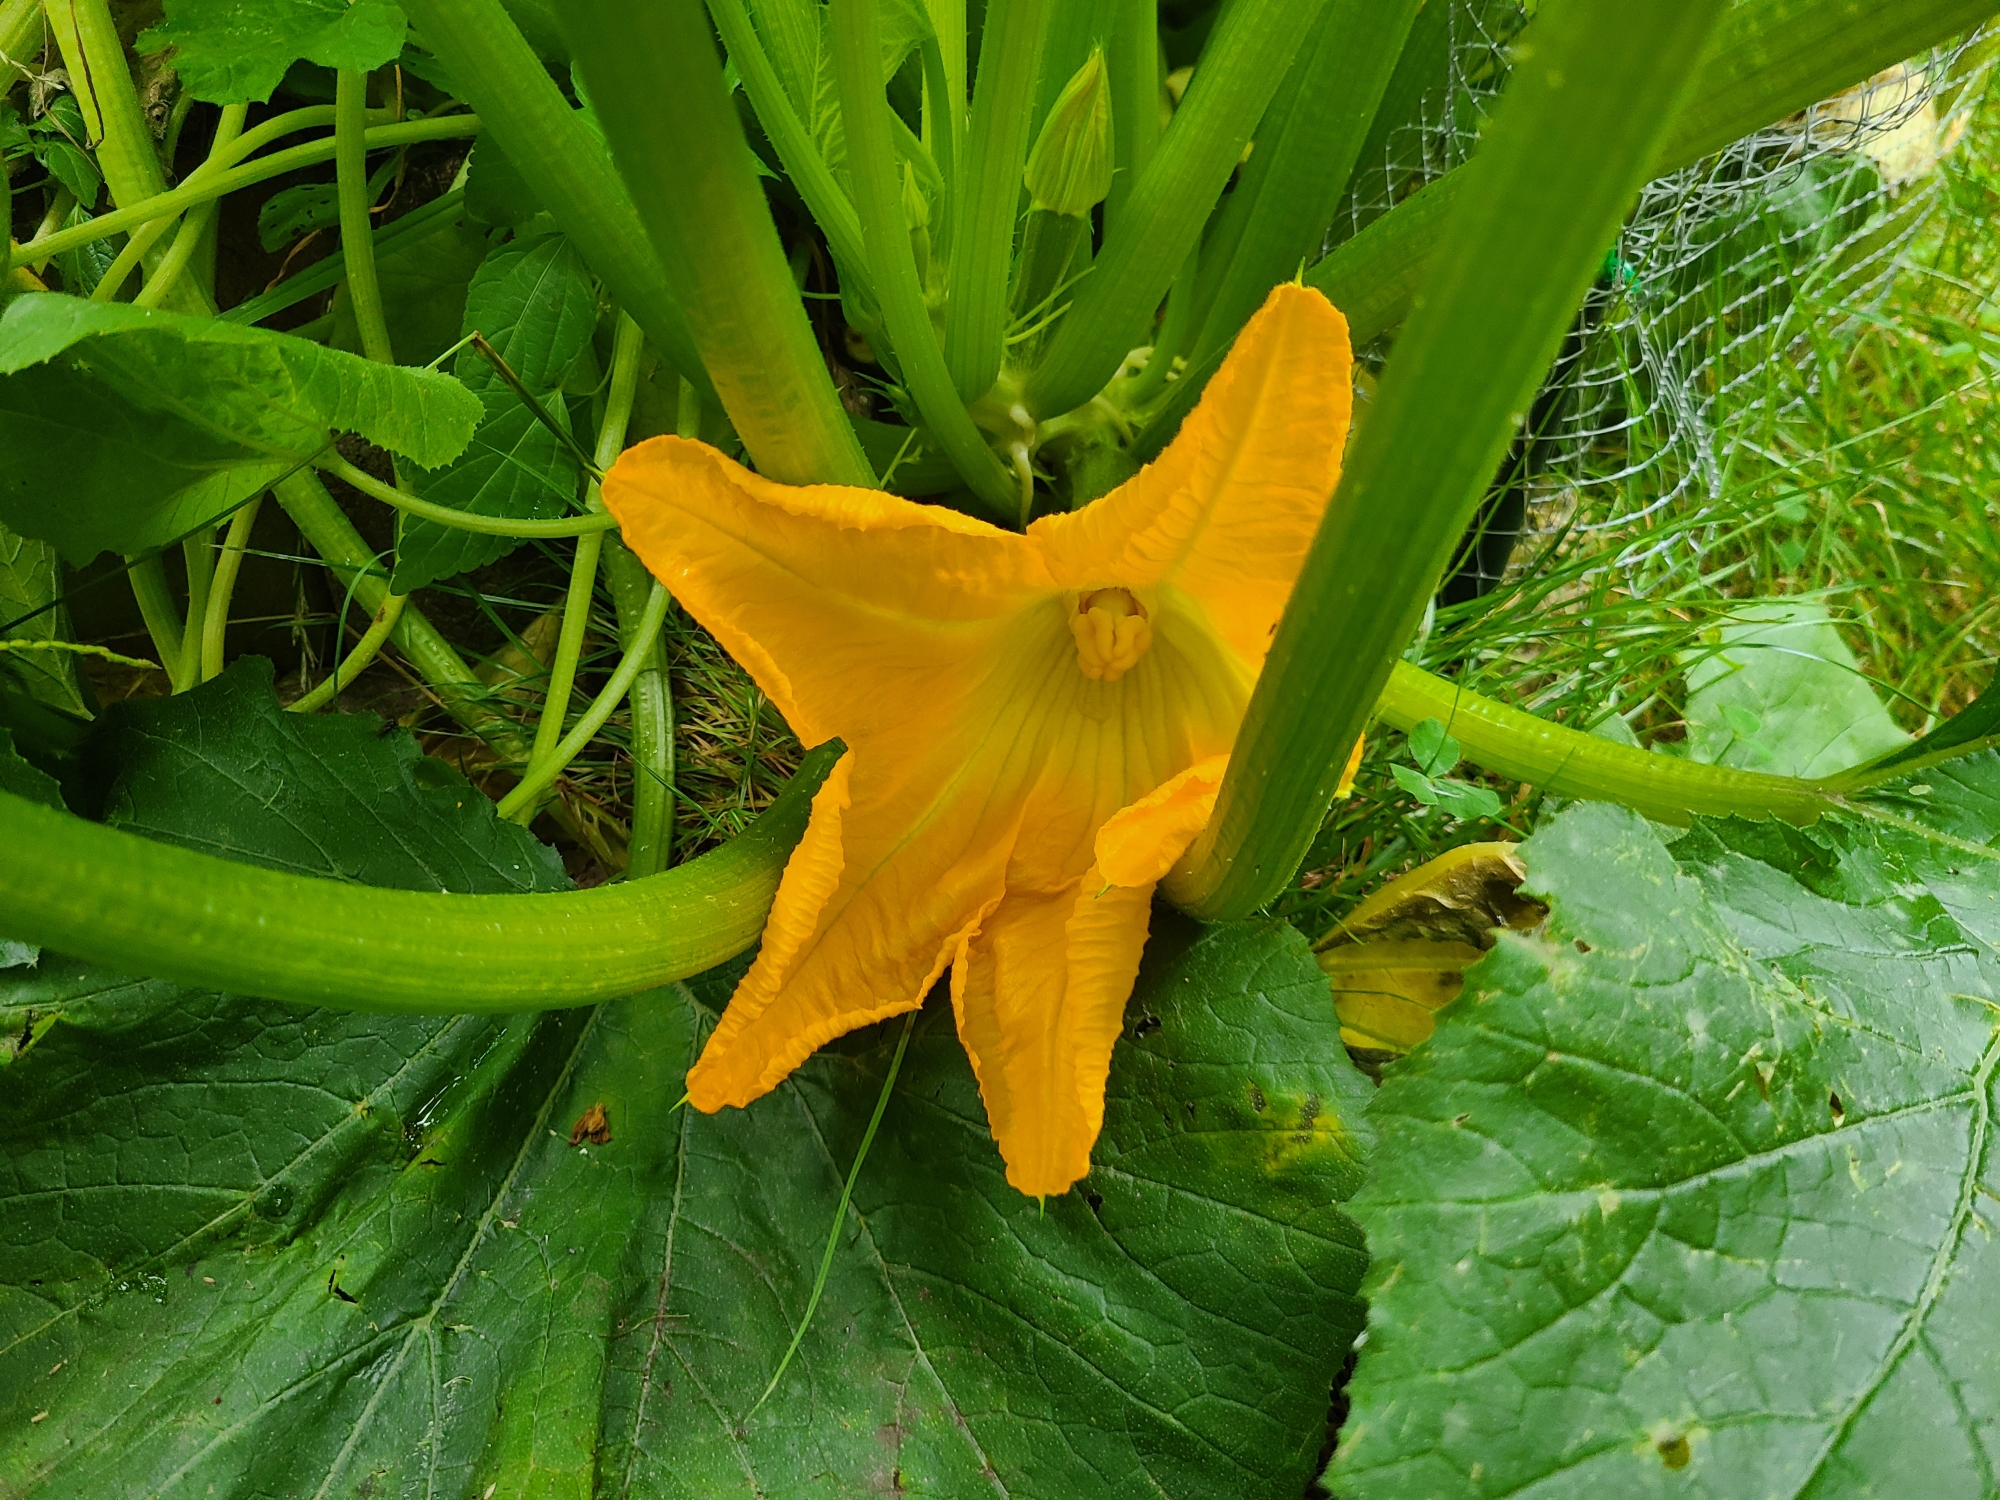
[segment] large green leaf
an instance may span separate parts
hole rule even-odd
[[[401,9],[385,0],[167,0],[166,19],[140,35],[137,45],[141,53],[172,49],[172,63],[184,87],[195,98],[218,103],[266,102],[293,62],[304,60],[329,68],[369,71],[395,59],[401,52],[407,27]]]
[[[326,447],[329,429],[354,432],[427,468],[442,465],[464,450],[480,415],[480,403],[448,375],[378,364],[289,336],[212,320],[41,293],[14,299],[0,319],[0,521],[23,535],[49,541],[78,565],[106,549],[135,552],[168,542],[225,512]]]
[[[480,332],[555,421],[564,419],[563,405],[552,393],[590,340],[598,315],[596,288],[581,260],[562,235],[547,235],[510,242],[490,252],[474,277],[463,306],[462,336]],[[575,458],[477,351],[467,348],[457,356],[456,375],[482,400],[484,417],[467,451],[450,467],[421,485],[425,499],[481,515],[545,519],[566,514],[577,491],[579,471]],[[405,515],[400,517],[394,587],[402,593],[493,560],[521,545],[517,540],[449,528]]]
[[[879,1029],[846,1038],[753,1108],[710,1118],[676,1107],[686,1067],[729,988],[724,974],[598,1008],[508,1021],[331,1015],[116,979],[56,958],[6,976],[0,1030],[30,1037],[0,1096],[0,1491],[20,1496],[800,1496],[1298,1496],[1319,1451],[1331,1382],[1359,1325],[1360,1234],[1339,1205],[1358,1183],[1366,1086],[1336,1049],[1326,985],[1296,933],[1272,922],[1205,932],[1163,915],[1114,1062],[1094,1172],[1046,1209],[1008,1189],[945,1003],[923,1012],[842,1233],[823,1303],[770,1402],[756,1406],[803,1311],[843,1179],[880,1089],[895,1037]],[[303,729],[326,765],[274,732],[248,681],[143,709],[117,753],[137,757],[109,800],[119,816],[160,835],[212,842],[217,818],[235,852],[410,884],[518,884],[484,805],[456,806],[408,784],[408,754],[364,722]],[[608,1140],[573,1130],[601,1104]]]
[[[47,542],[26,538],[0,527],[0,637],[26,646],[0,652],[0,672],[12,673],[32,698],[68,713],[82,715],[88,712],[77,681],[74,656],[66,652],[36,648],[65,638],[66,614],[61,604],[61,576],[55,549]]]
[[[1776,774],[1811,777],[1834,774],[1909,745],[1909,738],[1888,714],[1822,605],[1812,601],[1770,600],[1741,605],[1718,633],[1717,650],[1691,653],[1687,670],[1687,752],[1693,759]]]
[[[1370,1325],[1329,1485],[1344,1500],[1445,1496],[1970,1497],[1992,1494],[2000,1352],[1990,1333],[2000,1288],[1992,1125],[2000,1035],[2000,755],[1988,751],[1921,772],[1866,818],[1811,826],[1703,821],[1670,848],[1636,815],[1601,803],[1573,807],[1523,845],[1531,891],[1552,908],[1539,935],[1504,935],[1425,1045],[1390,1070],[1369,1117],[1381,1135],[1370,1183],[1354,1204],[1373,1248]]]

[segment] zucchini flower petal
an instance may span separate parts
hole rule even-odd
[[[848,750],[815,797],[808,830],[786,866],[761,949],[687,1080],[691,1104],[705,1111],[753,1102],[834,1036],[916,1008],[949,966],[953,1008],[1011,1184],[1030,1196],[1061,1192],[1088,1172],[1111,1054],[1145,943],[1153,886],[1202,829],[1274,629],[1339,473],[1352,396],[1346,321],[1316,291],[1288,284],[1250,322],[1171,447],[1131,481],[1080,511],[1037,521],[1023,534],[872,490],[773,484],[701,444],[666,436],[627,451],[602,490],[628,544],[753,677],[807,745],[839,737]]]

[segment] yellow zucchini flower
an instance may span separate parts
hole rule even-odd
[[[624,453],[602,487],[627,543],[752,676],[807,746],[839,737],[848,748],[814,798],[808,828],[785,868],[759,953],[687,1078],[691,1104],[708,1112],[757,1100],[830,1038],[916,1008],[949,966],[951,1002],[1011,1184],[1030,1196],[1062,1192],[1088,1171],[1112,1049],[1145,943],[1153,888],[1205,824],[1256,676],[1337,476],[1351,408],[1346,321],[1317,291],[1285,285],[1249,323],[1170,448],[1132,480],[1077,512],[1037,520],[1023,534],[869,489],[770,483],[700,443],[659,437]]]

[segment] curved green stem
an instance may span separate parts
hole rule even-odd
[[[889,124],[891,110],[881,79],[881,46],[874,0],[833,0],[830,10],[835,66],[857,204],[878,300],[906,386],[936,441],[966,484],[989,506],[995,518],[1011,521],[1017,509],[1016,486],[961,402],[933,327],[915,263]]]
[[[872,302],[874,293],[858,218],[851,203],[792,106],[741,0],[709,0],[709,9],[752,106],[792,182],[825,236],[845,279],[852,277],[860,294]]]
[[[366,102],[369,75],[356,69],[341,69],[336,78],[335,158],[341,251],[349,300],[366,358],[379,363],[394,364],[395,359],[376,272],[366,154]]]
[[[214,201],[240,189],[298,169],[330,161],[336,152],[331,138],[301,144],[203,178],[194,174],[178,188],[129,204],[77,226],[41,236],[11,251],[9,267],[28,264],[119,233],[135,231],[154,220],[165,219],[202,203]],[[483,128],[477,116],[457,115],[372,127],[364,135],[369,150],[476,136]]]
[[[288,711],[303,713],[315,712],[338,697],[374,660],[394,630],[406,606],[406,596],[389,592],[377,608],[369,625],[352,649],[336,666],[335,671],[308,692],[288,705]]]
[[[541,794],[548,789],[609,719],[645,665],[645,652],[628,651],[608,682],[547,759],[534,759],[521,781],[498,804],[502,816],[526,821],[532,817]],[[658,635],[672,599],[664,586],[655,582],[634,636],[643,641]]]
[[[133,300],[136,306],[158,307],[187,269],[216,220],[220,204],[212,201],[197,206],[186,215],[172,245],[156,266],[146,284]],[[247,110],[246,105],[229,105],[222,109],[206,165],[218,161],[241,133]],[[93,300],[109,300],[123,279],[122,275],[108,274],[93,295]],[[112,293],[105,293],[105,286],[112,287]]]
[[[73,90],[95,144],[95,159],[113,199],[121,207],[163,192],[164,174],[132,80],[121,39],[106,0],[47,0],[46,13]]]
[[[580,660],[605,536],[600,532],[579,537],[569,580],[559,638],[550,664],[549,679],[530,757],[529,771],[556,755]],[[644,344],[643,333],[629,316],[621,314],[617,321],[608,394],[592,460],[599,473],[611,467],[623,449],[637,388],[639,358]],[[691,409],[698,432],[699,397],[685,380],[680,393],[684,419]],[[586,503],[594,514],[603,512],[600,484],[591,482]]]
[[[1483,768],[1563,796],[1619,802],[1657,821],[1685,825],[1694,815],[1772,818],[1803,824],[1847,806],[1842,798],[1821,782],[1712,765],[1648,751],[1546,721],[1481,696],[1405,662],[1396,663],[1376,709],[1380,720],[1406,732],[1427,718],[1439,721],[1459,742],[1467,759]]]
[[[210,681],[221,673],[225,664],[226,634],[235,585],[262,502],[261,496],[245,504],[232,519],[222,548],[216,562],[202,625],[200,681]]]
[[[790,850],[804,829],[813,792],[841,750],[836,742],[811,754],[782,796],[741,837],[658,877],[572,892],[523,895],[467,895],[390,890],[288,874],[196,852],[89,822],[13,795],[0,792],[0,910],[7,936],[133,973],[279,1000],[363,1011],[502,1013],[583,1005],[643,991],[710,968],[756,943]]]
[[[604,512],[545,520],[485,516],[442,506],[398,490],[376,479],[330,450],[313,459],[313,466],[336,476],[358,490],[397,509],[450,528],[488,535],[511,537],[549,538],[592,535],[615,529],[617,521]]]
[[[416,605],[404,607],[390,636],[455,719],[486,740],[504,758],[524,762],[528,750],[516,724],[492,706],[489,690]],[[278,481],[271,490],[311,546],[332,569],[337,579],[371,615],[380,611],[390,594],[387,572],[325,488],[310,471],[300,471]]]

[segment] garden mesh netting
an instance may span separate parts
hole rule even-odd
[[[1680,593],[1762,575],[1761,591],[1809,592],[1835,571],[1810,567],[1812,519],[1827,509],[1873,502],[1893,545],[1916,542],[1918,571],[1966,570],[1896,506],[1897,492],[1919,485],[1933,507],[1967,478],[1964,465],[1896,465],[1880,452],[1883,439],[1932,419],[1932,406],[1982,395],[1988,371],[1954,327],[1976,331],[1991,307],[1979,270],[1991,232],[1984,171],[1976,160],[1997,51],[1992,30],[1912,60],[1646,186],[1556,362],[1486,508],[1487,534],[1445,588],[1429,660],[1478,663],[1483,642],[1542,637],[1552,672],[1536,706],[1553,708],[1585,685],[1614,687],[1634,722],[1655,698],[1644,661],[1679,655],[1673,611]],[[1457,0],[1427,8],[1391,94],[1402,113],[1377,127],[1329,246],[1470,157],[1527,11],[1507,0]],[[1964,698],[1984,673],[1942,671],[1912,682],[1904,661],[1879,661],[1879,676],[1923,717]],[[1882,382],[1881,347],[1920,341],[1927,364],[1960,365],[1957,379]],[[1991,657],[1991,613],[1969,598],[1952,640]],[[1894,613],[1893,601],[1844,591],[1834,614]],[[1967,526],[1991,535],[1994,521],[1968,493]],[[1553,643],[1582,629],[1595,643],[1581,655]],[[1876,563],[1861,584],[1898,582]],[[1871,619],[1876,634],[1896,638],[1895,621]],[[1874,394],[1859,410],[1851,398],[1863,386]]]

